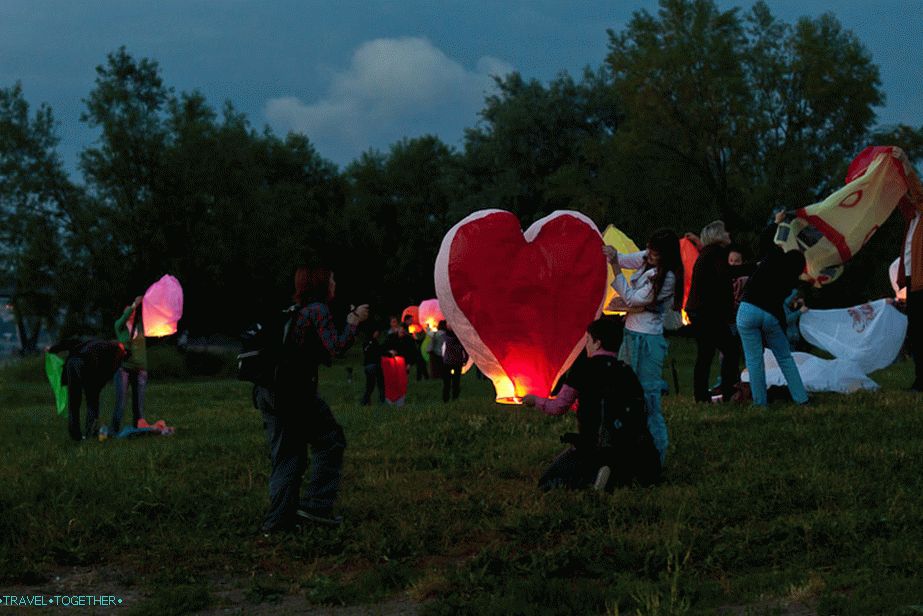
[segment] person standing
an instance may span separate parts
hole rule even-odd
[[[754,404],[764,407],[768,402],[763,349],[764,341],[775,357],[785,379],[793,400],[797,404],[807,404],[808,397],[785,333],[786,321],[783,304],[806,266],[803,253],[796,250],[785,252],[777,246],[759,264],[747,282],[736,321],[743,348],[746,365],[750,375],[750,386]]]
[[[126,395],[130,386],[132,394],[133,427],[137,426],[139,420],[144,418],[144,404],[148,378],[146,344],[143,321],[143,297],[137,296],[131,305],[126,306],[114,327],[117,340],[130,350],[130,355],[121,365],[114,375],[115,404],[109,430],[113,436],[119,432],[125,406]]]
[[[898,288],[907,288],[906,311],[908,322],[908,337],[914,364],[914,379],[909,389],[915,392],[923,392],[923,219],[920,209],[913,209],[907,224],[898,269]]]
[[[682,295],[674,291],[682,288],[683,274],[678,238],[674,231],[663,229],[652,234],[645,251],[621,255],[613,247],[605,246],[604,250],[614,274],[613,287],[622,299],[627,308],[624,337],[619,351],[619,359],[627,363],[637,375],[644,392],[648,427],[660,456],[660,463],[664,464],[669,441],[667,429],[661,407],[661,392],[664,385],[662,374],[668,344],[664,336],[664,312],[669,309],[681,310]],[[636,270],[630,280],[626,280],[622,272],[622,267]]]
[[[442,377],[443,383],[442,398],[445,403],[449,402],[451,396],[451,400],[457,400],[460,393],[460,382],[463,368],[468,360],[468,354],[461,342],[451,327],[447,325],[443,347],[443,370]]]
[[[721,389],[723,401],[727,402],[732,399],[739,376],[739,353],[736,339],[732,332],[731,324],[734,320],[734,295],[731,276],[729,269],[727,248],[730,243],[730,237],[723,222],[719,220],[705,225],[700,235],[703,246],[693,268],[690,290],[685,309],[690,319],[697,345],[697,352],[694,369],[693,384],[695,402],[710,402],[709,383],[711,366],[716,350],[721,351]]]
[[[48,348],[48,353],[69,352],[64,364],[61,383],[68,387],[68,433],[75,442],[96,437],[98,433],[99,404],[100,392],[127,355],[126,347],[120,342],[96,339],[84,340],[66,339]],[[84,395],[86,397],[87,411],[84,431],[80,427],[80,409]]]
[[[343,430],[334,417],[329,406],[318,396],[318,369],[320,364],[329,365],[333,356],[343,353],[353,343],[358,325],[368,318],[368,304],[351,309],[341,332],[334,324],[329,305],[335,294],[334,273],[325,268],[299,267],[295,274],[294,306],[289,319],[273,387],[256,386],[255,397],[257,407],[261,410],[271,456],[271,471],[269,481],[270,504],[261,529],[267,533],[291,529],[301,519],[332,526],[342,524],[342,518],[331,513],[338,495],[346,440]],[[307,446],[311,448],[311,475],[308,489],[301,495],[301,485],[307,466]]]

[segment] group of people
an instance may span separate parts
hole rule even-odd
[[[148,378],[146,344],[144,333],[142,310],[143,298],[139,296],[125,308],[115,323],[116,340],[67,338],[46,349],[51,353],[68,352],[60,382],[68,387],[68,433],[74,441],[96,438],[101,432],[99,424],[101,391],[108,382],[113,381],[115,389],[115,402],[110,424],[102,428],[102,434],[119,434],[128,391],[132,393],[133,426],[145,417],[144,406],[146,387]],[[80,412],[84,396],[88,405],[83,429],[80,425]]]
[[[442,399],[445,403],[459,398],[462,369],[468,360],[468,355],[458,337],[445,320],[439,322],[435,331],[429,332],[418,326],[413,328],[412,315],[406,315],[402,322],[395,316],[390,317],[390,326],[385,333],[380,325],[374,324],[367,329],[368,335],[363,347],[363,360],[365,379],[365,387],[361,402],[364,407],[368,405],[377,386],[379,403],[385,403],[385,377],[381,358],[403,357],[408,375],[415,365],[417,381],[431,378],[443,381]],[[429,361],[424,360],[424,343],[427,347],[426,352]]]

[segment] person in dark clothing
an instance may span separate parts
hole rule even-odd
[[[908,320],[908,328],[907,337],[914,363],[914,379],[909,388],[912,392],[923,393],[923,202],[916,198],[915,202],[903,199],[899,208],[906,221],[906,225],[899,259],[897,284],[899,288],[907,288],[906,313]]]
[[[709,383],[711,366],[716,350],[721,351],[721,393],[724,401],[731,401],[738,381],[739,357],[738,345],[731,327],[734,317],[734,295],[727,248],[731,240],[722,221],[716,221],[704,226],[700,237],[704,246],[693,267],[690,289],[685,308],[690,319],[697,345],[697,354],[694,369],[693,386],[695,401],[700,402],[710,402]]]
[[[754,404],[762,406],[767,405],[767,391],[763,353],[763,340],[772,351],[783,374],[794,403],[803,404],[809,400],[793,357],[786,334],[786,318],[783,304],[805,268],[804,254],[796,250],[785,252],[777,246],[759,264],[745,286],[742,300],[737,316],[737,325],[743,346],[745,360],[750,376],[750,386]]]
[[[384,376],[381,367],[381,360],[384,350],[380,340],[381,336],[380,329],[376,327],[370,332],[369,337],[363,348],[363,360],[365,379],[365,390],[361,402],[363,406],[369,405],[371,400],[371,396],[377,384],[379,394],[379,402],[383,404],[385,401],[384,384]]]
[[[576,401],[580,401],[577,413],[578,433],[565,434],[561,440],[571,445],[556,458],[539,480],[539,488],[546,491],[558,487],[578,489],[592,485],[598,490],[607,490],[636,481],[644,485],[656,484],[661,472],[660,456],[649,431],[643,389],[632,369],[617,358],[622,336],[621,326],[614,319],[604,318],[593,322],[587,327],[586,358],[578,359],[568,374],[566,382],[553,400],[529,394],[522,399],[526,406],[536,406],[548,415],[563,415]]]
[[[83,340],[67,339],[48,348],[49,353],[70,352],[63,366],[62,384],[68,386],[68,430],[72,439],[76,441],[96,437],[99,431],[98,421],[100,393],[106,383],[110,381],[127,355],[126,346],[118,342],[95,339]],[[80,430],[80,408],[84,394],[87,402],[87,412],[84,431]]]
[[[463,367],[468,361],[468,354],[453,330],[447,326],[444,339],[442,352],[443,356],[443,370],[442,374],[443,384],[442,396],[445,403],[449,402],[451,393],[451,400],[457,400],[460,393],[460,383]]]
[[[295,306],[291,314],[274,382],[271,387],[257,385],[254,397],[261,412],[270,449],[271,469],[269,481],[270,503],[262,528],[265,533],[293,529],[299,518],[327,525],[339,525],[343,520],[331,513],[337,497],[346,442],[343,431],[328,406],[318,395],[318,368],[321,363],[329,365],[332,357],[346,351],[353,342],[358,324],[368,319],[368,305],[364,304],[351,310],[342,331],[337,331],[328,304],[336,292],[333,272],[324,268],[299,267],[295,275]],[[307,448],[310,444],[312,454],[310,483],[304,495],[299,493],[307,465]]]

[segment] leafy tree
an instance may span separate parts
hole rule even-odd
[[[845,164],[862,146],[874,118],[873,107],[883,102],[878,71],[865,47],[829,13],[816,19],[802,18],[793,27],[774,18],[764,2],[758,2],[744,19],[736,9],[721,12],[712,0],[661,0],[658,14],[637,11],[623,32],[610,32],[610,52],[606,59],[615,87],[627,110],[619,145],[622,160],[645,161],[634,168],[633,182],[657,191],[663,184],[648,180],[647,168],[658,181],[665,174],[682,187],[683,207],[695,209],[701,223],[718,215],[737,228],[758,228],[773,206],[794,207],[810,203],[830,190],[832,178],[840,178]]]
[[[55,323],[61,303],[61,295],[56,274],[63,260],[61,243],[64,214],[74,194],[56,150],[58,139],[54,133],[55,125],[51,108],[43,104],[30,116],[28,104],[23,95],[21,83],[0,90],[0,283],[10,287],[22,352],[34,352],[43,325]]]

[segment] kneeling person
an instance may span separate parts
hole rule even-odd
[[[562,415],[576,402],[580,402],[577,413],[578,433],[563,435],[561,441],[571,445],[555,459],[539,480],[539,487],[545,491],[557,487],[579,489],[593,485],[597,489],[611,490],[616,486],[629,484],[636,480],[643,485],[657,483],[660,475],[660,458],[648,428],[643,389],[633,371],[616,357],[622,338],[622,325],[611,319],[598,319],[587,327],[586,358],[576,361],[558,395],[554,400],[530,395],[524,396],[523,403],[528,406],[536,406],[548,415]]]

